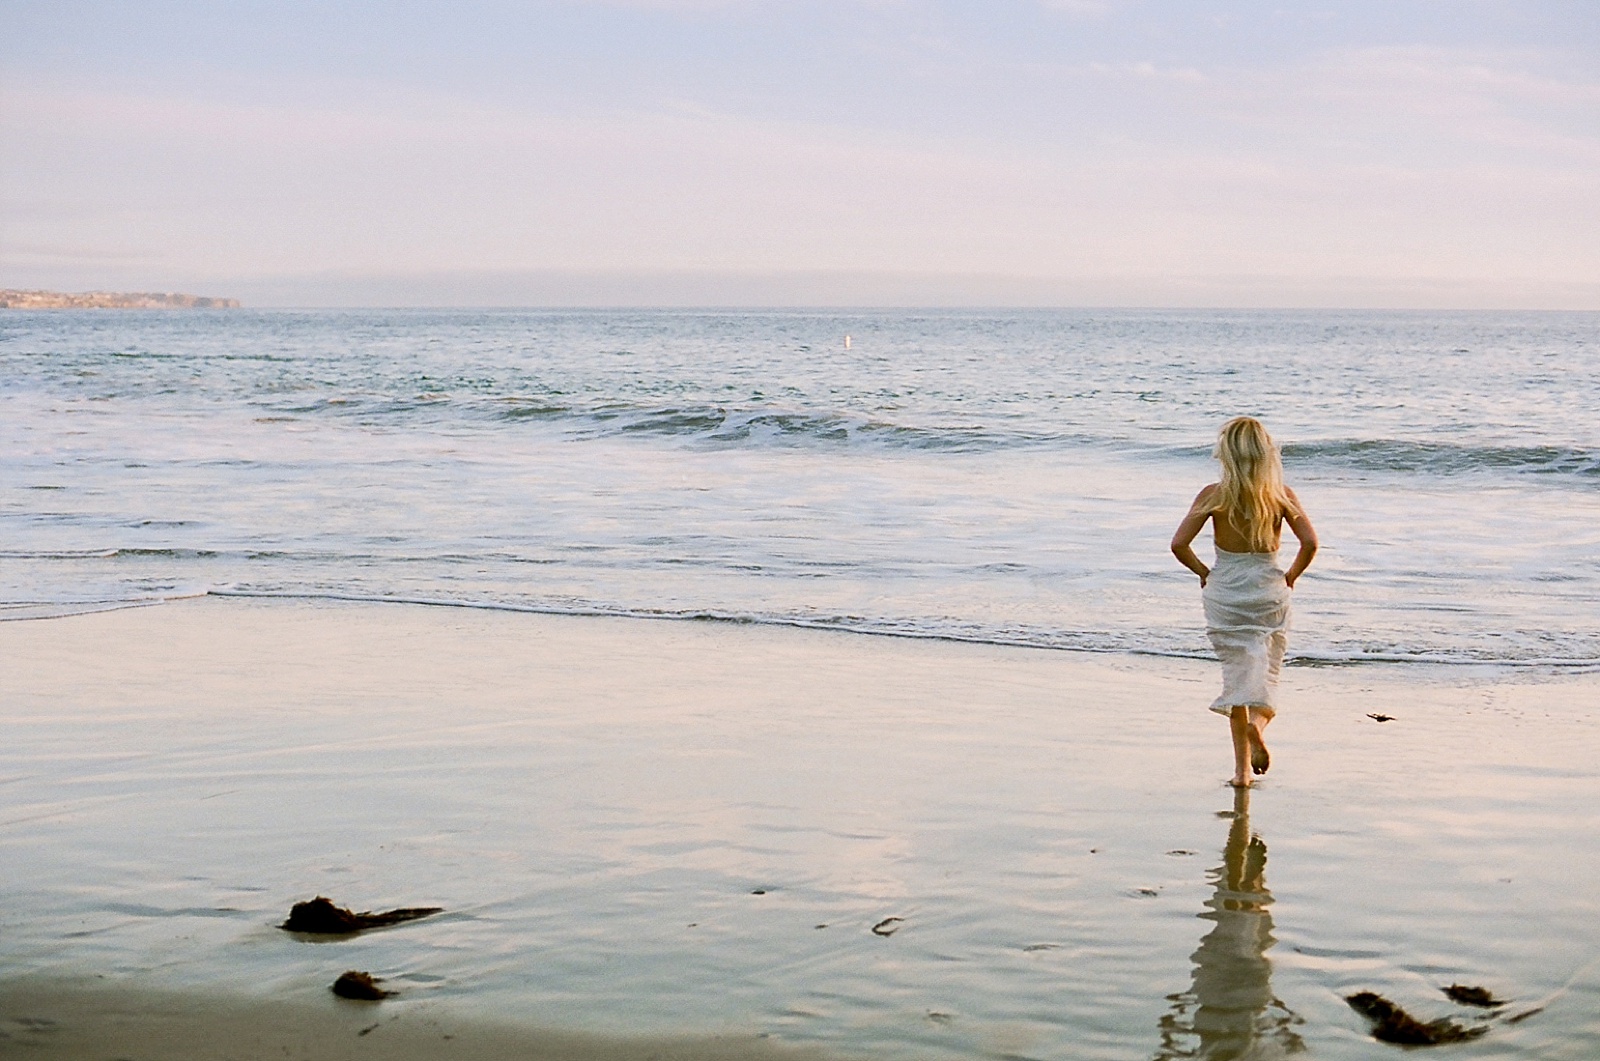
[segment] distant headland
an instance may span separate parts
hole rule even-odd
[[[201,296],[177,293],[158,293],[146,292],[124,293],[98,291],[78,293],[67,293],[37,290],[0,289],[0,309],[119,309],[130,308],[153,309],[191,309],[240,308],[238,299]]]

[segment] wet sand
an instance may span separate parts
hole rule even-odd
[[[821,1061],[826,1055],[815,1049],[786,1046],[747,1035],[710,1038],[659,1036],[612,1037],[551,1029],[521,1028],[483,1019],[462,1021],[436,1009],[393,1009],[351,1002],[325,1004],[247,998],[210,991],[159,991],[131,984],[49,979],[5,984],[0,1055],[36,1058],[158,1058],[164,1061],[209,1061],[216,1058],[292,1058],[320,1061],[383,1059],[390,1061],[446,1061],[451,1059],[516,1058],[520,1061]]]
[[[441,608],[213,599],[0,627],[6,694],[0,710],[0,873],[7,901],[0,941],[0,1054],[209,1057],[219,1041],[236,1057],[452,1056],[564,1056],[766,1057],[799,1049],[840,1057],[1259,1056],[1371,1057],[1380,1048],[1343,996],[1371,989],[1418,1013],[1490,1025],[1451,1056],[1581,1058],[1600,1052],[1600,677],[1393,666],[1289,670],[1268,779],[1242,802],[1230,789],[1227,723],[1208,712],[1216,665],[713,624],[565,618]],[[278,930],[292,903],[320,893],[359,910],[442,905],[440,916],[319,942]],[[346,968],[370,971],[399,994],[378,1004],[337,1000],[327,988]],[[1450,1002],[1441,987],[1479,983],[1511,1004],[1495,1014]]]

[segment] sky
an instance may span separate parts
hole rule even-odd
[[[243,298],[250,305],[1300,306],[1600,309],[1600,3],[1593,0],[1211,0],[493,0],[334,2],[3,0],[0,40],[0,287],[181,291]]]

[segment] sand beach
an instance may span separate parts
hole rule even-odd
[[[6,907],[0,945],[0,1055],[209,1057],[225,1041],[229,1057],[1273,1057],[1369,1058],[1387,1052],[1344,996],[1374,990],[1418,1015],[1488,1028],[1450,1056],[1582,1058],[1600,1051],[1599,675],[1459,667],[1290,667],[1269,776],[1242,801],[1229,788],[1226,724],[1205,709],[1218,676],[1207,661],[1025,649],[707,622],[558,617],[450,607],[208,597],[153,607],[0,624],[6,679],[0,773]],[[317,940],[277,929],[291,904],[318,894],[360,910],[430,904],[443,914],[357,936]],[[347,968],[371,972],[398,994],[377,1004],[335,999],[328,987]],[[1506,1005],[1482,1010],[1448,1000],[1442,987],[1483,985]]]

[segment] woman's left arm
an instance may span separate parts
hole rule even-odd
[[[1299,543],[1299,549],[1293,563],[1285,574],[1285,582],[1292,589],[1300,576],[1310,565],[1318,550],[1318,539],[1314,528],[1298,498],[1292,489],[1285,488],[1292,503],[1290,511],[1286,513],[1285,518]]]

